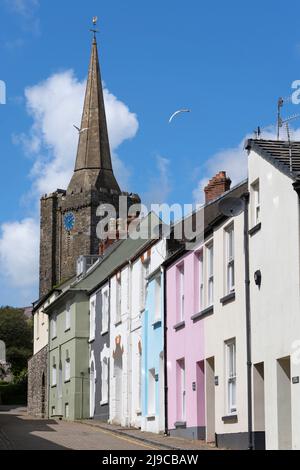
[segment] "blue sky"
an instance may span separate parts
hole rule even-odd
[[[0,304],[27,305],[37,297],[36,269],[37,263],[38,192],[55,186],[57,178],[52,165],[53,159],[63,182],[75,159],[76,133],[63,140],[66,124],[69,130],[79,119],[81,98],[89,60],[91,38],[88,30],[93,16],[99,15],[99,40],[102,74],[111,108],[111,130],[118,175],[126,189],[140,193],[146,201],[191,203],[200,198],[204,181],[218,170],[226,170],[235,182],[245,174],[246,159],[240,145],[258,124],[263,127],[275,123],[277,97],[291,94],[291,83],[300,78],[300,57],[299,2],[290,0],[277,7],[272,0],[243,2],[233,0],[208,2],[169,0],[148,2],[135,0],[88,0],[84,2],[65,0],[0,0],[0,79],[7,84],[7,105],[0,105],[0,155],[1,161],[0,184]],[[58,83],[60,88],[59,104],[65,91],[73,94],[57,118],[58,109],[51,109],[54,88]],[[192,114],[179,117],[169,126],[168,117],[179,107],[191,107]],[[300,112],[296,105],[291,105],[286,112],[290,114]],[[59,159],[64,159],[66,152],[68,160],[59,166]]]

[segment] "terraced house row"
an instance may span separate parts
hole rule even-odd
[[[126,195],[128,210],[141,203],[138,195],[121,191],[114,175],[111,160],[96,39],[94,38],[82,120],[82,125],[74,173],[68,188],[43,197],[41,204],[40,298],[34,305],[34,355],[29,364],[28,412],[38,416],[68,419],[94,419],[156,433],[166,433],[191,439],[201,439],[234,449],[300,449],[300,443],[300,242],[299,198],[300,190],[300,143],[294,142],[291,149],[284,141],[248,140],[245,146],[245,165],[248,169],[248,178],[231,188],[230,178],[222,170],[211,179],[205,189],[205,205],[188,218],[198,229],[190,239],[183,233],[178,237],[178,227],[188,219],[172,223],[168,235],[162,222],[154,213],[120,220],[118,198]],[[97,230],[99,205],[108,203],[116,208],[116,240],[99,241]]]

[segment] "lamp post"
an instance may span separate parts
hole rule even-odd
[[[245,272],[244,276],[245,288],[245,302],[246,324],[246,340],[247,362],[247,391],[248,413],[248,449],[253,451],[253,427],[252,404],[252,360],[251,337],[251,320],[250,287],[250,271],[249,248],[249,193],[247,192],[240,197],[242,198],[229,197],[220,202],[219,209],[222,214],[229,217],[235,217],[239,215],[243,212],[244,214],[244,260]]]

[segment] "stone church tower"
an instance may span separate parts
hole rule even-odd
[[[44,296],[56,285],[71,278],[76,272],[76,261],[80,255],[99,255],[99,242],[96,233],[96,228],[100,218],[95,215],[100,204],[108,203],[114,205],[118,215],[119,196],[124,195],[128,196],[128,205],[140,203],[140,199],[137,195],[122,193],[113,172],[103,94],[96,37],[93,43],[83,112],[75,168],[67,190],[58,190],[54,193],[41,198],[40,278],[40,297]]]

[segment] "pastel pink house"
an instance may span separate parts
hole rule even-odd
[[[195,439],[205,439],[205,393],[204,370],[204,335],[203,312],[203,286],[201,277],[203,273],[203,260],[201,251],[193,251],[181,257],[166,270],[167,294],[167,336],[168,380],[168,425],[170,434]]]

